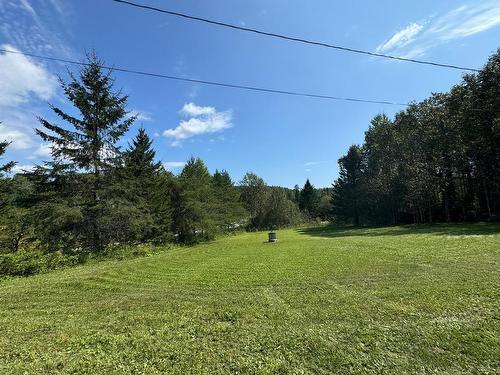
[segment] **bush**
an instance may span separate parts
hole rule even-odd
[[[73,266],[81,262],[77,256],[73,256],[65,255],[61,252],[56,252],[45,254],[38,248],[30,247],[13,253],[1,254],[0,257],[0,276],[29,276],[55,269],[66,267]]]
[[[52,253],[45,255],[46,259],[46,267],[51,270],[59,268],[74,266],[77,264],[82,262],[80,257],[73,255],[64,255],[61,251],[57,251]]]
[[[26,250],[22,250],[15,253],[4,254],[0,255],[0,274],[10,276],[30,276],[45,271],[47,268],[46,258],[40,250],[28,249]]]
[[[122,260],[137,257],[141,257],[150,256],[164,250],[169,249],[172,245],[168,245],[156,246],[149,243],[143,244],[114,244],[108,245],[102,253],[88,257],[84,257],[81,255],[74,255],[66,254],[60,251],[45,253],[39,247],[31,246],[13,253],[0,254],[0,276],[30,276],[36,274],[66,267],[71,267],[86,262],[88,258],[99,260],[111,259]]]

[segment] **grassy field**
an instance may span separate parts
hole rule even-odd
[[[235,373],[493,373],[500,370],[500,225],[477,224],[342,230],[325,227],[278,231],[279,243],[265,244],[266,233],[242,234],[191,248],[174,249],[154,256],[123,261],[108,261],[27,278],[0,280],[0,373]]]

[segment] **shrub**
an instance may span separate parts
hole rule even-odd
[[[41,251],[31,248],[19,251],[14,253],[4,254],[0,255],[0,275],[17,276],[27,276],[36,274],[44,271],[47,267],[46,257],[44,255]]]

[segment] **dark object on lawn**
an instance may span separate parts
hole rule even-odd
[[[275,231],[270,231],[268,235],[269,235],[269,242],[276,242],[277,240],[277,236]]]

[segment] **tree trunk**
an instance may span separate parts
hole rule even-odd
[[[488,192],[486,182],[484,178],[483,177],[482,183],[483,181],[483,191],[484,191],[486,207],[487,207],[488,217],[490,217],[492,216],[491,212],[491,208],[490,205]]]

